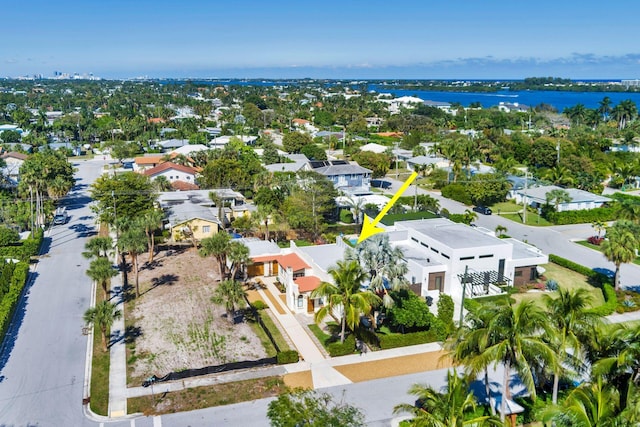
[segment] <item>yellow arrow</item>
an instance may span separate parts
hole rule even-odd
[[[380,212],[372,222],[368,216],[364,215],[363,226],[357,244],[377,233],[384,231],[384,229],[376,226],[379,222],[396,202],[399,198],[406,190],[418,175],[417,172],[413,172],[409,178],[405,181],[401,187]]]

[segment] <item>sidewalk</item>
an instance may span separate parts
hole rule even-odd
[[[111,328],[110,366],[109,375],[109,396],[108,415],[113,418],[127,415],[127,377],[125,331],[124,311],[122,281],[122,275],[119,274],[111,279],[111,295],[112,301],[115,300],[118,309],[122,314],[120,318],[115,320]]]

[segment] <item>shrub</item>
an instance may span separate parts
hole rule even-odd
[[[345,339],[344,343],[340,343],[339,341],[331,343],[327,347],[327,351],[329,352],[330,356],[334,357],[352,354],[355,352],[355,335],[348,335]]]
[[[297,351],[293,350],[289,350],[285,351],[282,351],[277,353],[276,357],[277,361],[277,364],[281,364],[280,365],[284,364],[295,363],[299,361],[299,355]]]
[[[550,210],[542,213],[544,218],[557,225],[584,223],[592,223],[595,221],[611,221],[616,219],[616,209],[612,207],[603,207],[599,208],[586,210],[581,210],[557,212]]]
[[[353,216],[352,212],[348,209],[344,209],[340,211],[340,221],[347,224],[351,224],[355,221],[353,221]]]
[[[605,283],[602,288],[603,295],[605,300],[604,304],[598,307],[593,308],[589,310],[590,312],[605,316],[609,315],[615,312],[617,308],[618,304],[617,297],[614,287],[607,283]]]
[[[13,244],[19,242],[20,238],[19,233],[15,230],[4,226],[0,226],[0,246],[5,246]]]
[[[9,289],[0,302],[0,336],[4,337],[11,321],[13,314],[18,303],[23,289],[26,283],[29,267],[28,263],[24,262],[20,262],[15,267],[11,279]]]
[[[455,307],[454,302],[450,295],[445,294],[441,292],[437,305],[437,317],[439,320],[449,333],[452,332],[454,327],[453,322],[454,311]]]
[[[466,205],[471,205],[472,201],[471,197],[465,186],[461,184],[457,183],[453,183],[446,186],[442,188],[441,193],[443,197],[449,198],[457,201],[462,203]]]
[[[557,291],[558,289],[558,283],[557,281],[553,279],[550,279],[546,281],[546,290],[553,291]]]
[[[437,332],[433,330],[417,332],[403,334],[379,335],[380,349],[387,349],[422,344],[438,341]]]
[[[599,246],[604,240],[604,237],[596,236],[590,236],[587,240],[588,243]]]
[[[268,305],[264,302],[260,300],[258,300],[251,303],[251,307],[256,310],[262,310],[268,308]]]

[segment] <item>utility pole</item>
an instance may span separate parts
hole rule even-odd
[[[461,327],[463,323],[464,317],[464,305],[466,290],[466,286],[468,275],[468,265],[466,265],[464,274],[462,282],[462,296],[460,312],[460,318],[459,327]]]
[[[523,205],[523,223],[526,224],[527,201],[527,196],[528,176],[528,171],[525,171],[525,184],[524,188]]]
[[[556,147],[557,153],[557,166],[559,166],[560,158],[560,142],[558,139]]]
[[[397,141],[395,144],[395,161],[396,177],[396,181],[399,177],[398,162],[398,147],[399,145]]]

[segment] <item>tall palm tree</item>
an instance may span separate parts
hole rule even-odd
[[[559,288],[557,298],[546,294],[543,297],[554,332],[549,338],[551,345],[555,350],[559,360],[554,367],[553,371],[554,377],[552,399],[553,404],[557,403],[560,374],[569,366],[579,371],[584,369],[583,344],[589,337],[593,335],[601,322],[602,316],[589,310],[591,301],[591,297],[588,291],[584,289],[577,289],[573,291],[567,289]]]
[[[513,368],[517,371],[521,380],[535,401],[536,392],[531,363],[534,359],[538,363],[544,362],[550,366],[554,366],[555,358],[554,352],[542,338],[541,331],[549,331],[548,318],[543,310],[532,301],[524,301],[514,306],[507,300],[500,300],[493,306],[484,305],[480,310],[480,316],[491,319],[487,328],[487,333],[491,338],[491,344],[484,350],[483,355],[486,361],[504,365],[504,377],[500,412],[503,420],[506,412],[506,402],[509,395],[509,379]]]
[[[161,226],[162,221],[164,216],[161,210],[157,209],[153,209],[144,213],[144,214],[141,218],[141,222],[148,240],[149,256],[148,262],[151,263],[153,262],[155,249],[155,238],[154,234]]]
[[[454,369],[447,372],[447,388],[441,392],[428,385],[415,384],[409,389],[409,393],[416,396],[421,403],[419,407],[408,404],[402,404],[394,406],[394,413],[408,412],[413,414],[414,418],[410,420],[410,425],[435,427],[492,426],[499,426],[503,425],[495,416],[488,416],[472,417],[477,405],[473,392],[469,391],[469,385],[465,378],[459,376]]]
[[[85,311],[83,319],[88,326],[92,324],[100,329],[103,351],[104,352],[108,352],[107,341],[107,331],[113,324],[113,322],[121,317],[121,312],[116,308],[116,304],[113,304],[107,301],[103,301]]]
[[[105,257],[99,257],[91,261],[90,265],[86,272],[87,275],[94,281],[99,283],[102,286],[105,302],[108,298],[108,291],[107,286],[110,278],[117,276],[118,274],[117,270],[113,268],[112,263]]]
[[[598,112],[603,115],[602,116],[603,121],[607,121],[611,112],[611,101],[610,97],[606,96],[599,102]]]
[[[543,178],[550,181],[555,185],[565,185],[572,184],[574,180],[571,175],[571,171],[565,166],[557,165],[547,171],[543,176]]]
[[[445,346],[448,351],[448,355],[452,360],[465,366],[465,371],[468,376],[473,378],[477,377],[480,372],[484,372],[484,379],[486,403],[490,406],[492,415],[496,415],[494,405],[490,405],[491,391],[488,369],[491,362],[486,359],[483,354],[486,349],[493,344],[488,328],[492,317],[488,317],[491,313],[487,311],[469,311],[465,317],[464,323],[458,330],[454,338],[446,343]]]
[[[372,307],[378,306],[381,301],[378,296],[368,291],[361,291],[361,285],[367,276],[357,261],[337,261],[337,266],[327,270],[333,279],[334,283],[324,282],[312,292],[311,298],[325,297],[327,302],[315,315],[315,323],[320,323],[326,316],[330,316],[341,325],[340,340],[344,342],[347,327],[353,332],[360,322],[361,315],[369,313]],[[338,311],[340,318],[336,317]]]
[[[245,298],[246,292],[241,282],[230,279],[221,282],[216,289],[212,298],[211,301],[216,304],[224,304],[228,320],[233,323],[233,318],[237,307],[243,307],[246,302]]]
[[[249,252],[249,248],[244,244],[238,241],[233,240],[229,244],[227,256],[228,261],[231,263],[230,272],[230,279],[235,279],[237,273],[243,269],[250,261]]]
[[[617,292],[620,287],[620,266],[625,263],[631,263],[636,257],[636,251],[639,245],[637,234],[633,232],[636,228],[631,222],[624,220],[616,221],[613,226],[607,228],[606,238],[601,245],[601,250],[606,259],[614,263],[616,269],[614,279],[614,287]]]
[[[545,194],[546,200],[548,204],[553,204],[556,212],[558,211],[560,204],[570,202],[572,199],[568,192],[562,189],[553,189]]]
[[[225,232],[219,232],[210,237],[202,239],[201,243],[201,247],[199,251],[200,256],[205,257],[212,256],[216,259],[219,268],[219,272],[222,277],[225,277],[227,270],[227,255],[231,238],[229,234]]]
[[[147,250],[147,239],[143,225],[140,222],[136,221],[130,223],[120,236],[118,242],[119,247],[122,252],[127,252],[130,258],[133,270],[135,282],[135,291],[136,297],[140,297],[139,284],[139,266],[138,259],[140,254]]]

